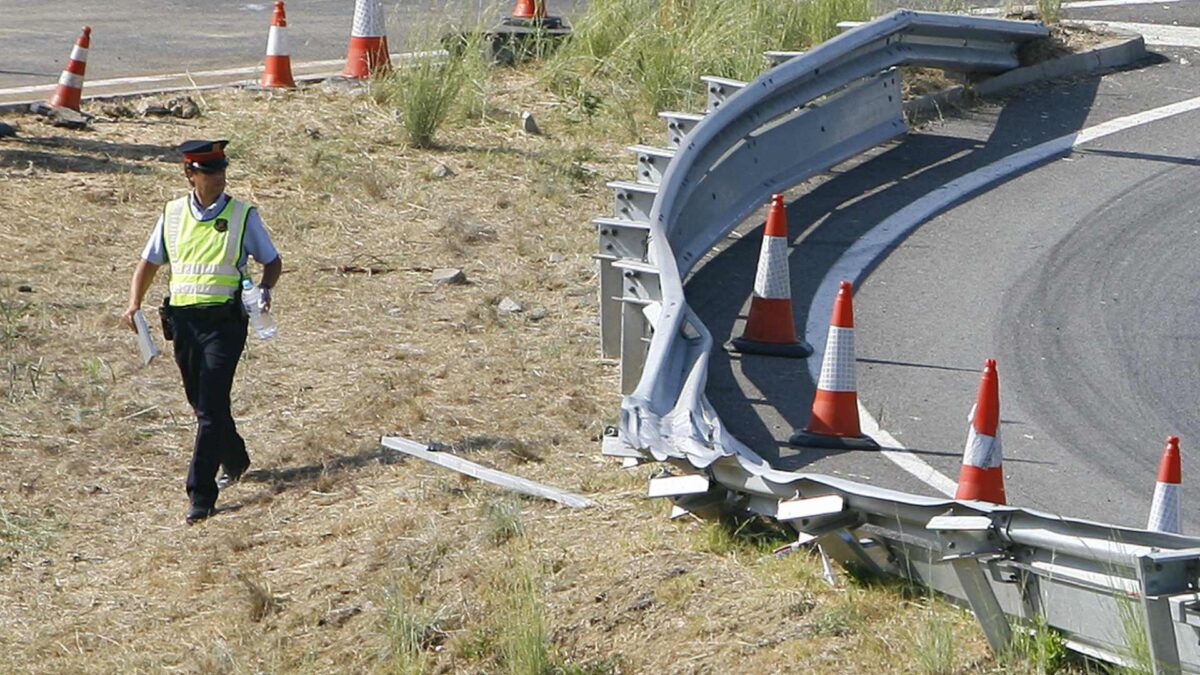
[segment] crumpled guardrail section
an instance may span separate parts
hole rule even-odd
[[[777,66],[747,84],[710,77],[709,113],[700,119],[683,113],[666,113],[670,130],[667,150],[637,148],[642,171],[638,183],[614,183],[617,217],[600,219],[602,335],[618,335],[625,395],[616,437],[606,439],[604,454],[670,463],[685,475],[652,480],[650,496],[672,497],[678,510],[697,512],[734,506],[779,519],[843,564],[905,576],[968,603],[978,617],[993,648],[1000,651],[1012,636],[1008,616],[1043,616],[1077,650],[1116,663],[1128,662],[1129,630],[1145,629],[1155,670],[1200,672],[1200,595],[1200,540],[1063,518],[1026,510],[913,496],[824,476],[776,470],[726,430],[704,393],[713,337],[685,301],[683,280],[700,259],[770,196],[905,132],[896,66],[913,65],[996,74],[1017,67],[1016,45],[1048,35],[1042,24],[900,10],[855,28]],[[606,354],[618,340],[604,337]],[[665,170],[653,163],[669,156]]]

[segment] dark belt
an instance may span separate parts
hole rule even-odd
[[[180,306],[171,306],[170,312],[173,317],[188,320],[219,320],[241,318],[241,308],[234,302],[219,304]]]

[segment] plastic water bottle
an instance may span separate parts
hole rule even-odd
[[[262,304],[261,289],[253,285],[249,279],[243,279],[241,296],[243,304],[249,317],[249,322],[257,337],[264,340],[274,337],[276,333],[276,323],[272,314],[268,311],[264,311]]]

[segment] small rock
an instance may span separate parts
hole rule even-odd
[[[532,113],[525,111],[521,113],[521,128],[526,133],[534,135],[541,135],[541,132],[532,114]]]
[[[128,118],[136,116],[136,111],[129,106],[117,103],[109,103],[101,106],[101,112],[108,117],[117,118]]]
[[[432,176],[436,178],[445,178],[456,175],[452,169],[443,163],[439,163],[438,166],[433,169]]]
[[[82,487],[82,491],[86,494],[91,494],[91,495],[104,493],[106,491],[101,486],[94,484],[87,484]]]
[[[558,252],[554,252],[549,255],[548,259],[549,263],[554,264],[560,263],[566,260],[564,255]]]
[[[16,126],[5,123],[0,123],[0,138],[11,137],[15,137],[18,130]]]
[[[24,284],[18,286],[17,291],[24,293],[32,293],[34,288],[30,285]]]
[[[497,310],[501,313],[508,314],[524,312],[524,307],[519,303],[509,297],[505,297],[500,300]]]
[[[77,111],[64,107],[54,108],[51,125],[58,127],[80,130],[89,128],[90,118]]]
[[[436,285],[464,285],[468,283],[467,277],[461,269],[451,268],[434,269],[432,279]]]
[[[313,139],[318,140],[322,138],[322,133],[319,128],[311,127],[305,127],[304,131],[307,136]]]
[[[185,119],[191,119],[199,116],[201,111],[199,107],[190,96],[181,96],[169,100],[166,105],[172,115],[178,118]]]
[[[1184,57],[1180,57],[1180,61],[1179,59],[1180,64],[1186,66],[1186,65],[1190,65],[1190,61]]]
[[[31,113],[44,116],[48,116],[53,114],[54,110],[47,102],[36,102],[30,104],[29,109]]]
[[[406,309],[399,307],[393,307],[386,310],[386,315],[394,317],[400,317],[406,315]]]
[[[547,315],[547,310],[543,307],[534,307],[531,311],[528,317],[530,321],[534,321],[535,322],[543,320]]]
[[[364,609],[360,606],[355,605],[351,606],[335,609],[327,613],[319,619],[318,624],[322,626],[327,625],[339,627],[352,617],[360,614]]]

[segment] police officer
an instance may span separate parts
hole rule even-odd
[[[280,277],[282,261],[255,207],[226,195],[226,140],[183,142],[182,146],[184,173],[192,189],[190,195],[167,202],[146,245],[131,282],[128,307],[121,320],[134,331],[133,317],[161,265],[170,264],[169,304],[163,306],[173,324],[175,359],[181,373],[187,398],[197,417],[197,431],[186,486],[191,505],[186,518],[189,525],[213,515],[219,490],[217,476],[219,466],[225,469],[221,484],[237,481],[251,464],[243,440],[237,432],[230,405],[230,393],[237,365],[246,342],[248,321],[241,307],[239,291],[249,256],[264,265],[260,283],[265,311],[270,309],[270,292]]]

